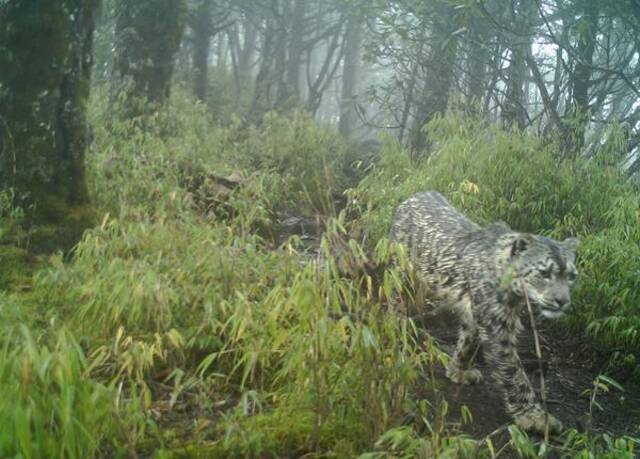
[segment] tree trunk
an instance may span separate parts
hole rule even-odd
[[[279,34],[277,30],[277,23],[271,18],[266,18],[263,23],[264,28],[264,32],[261,38],[261,56],[259,69],[255,78],[253,99],[249,113],[249,118],[257,122],[262,119],[263,114],[271,108],[271,99],[270,95],[272,86],[274,83],[271,77],[272,73],[272,69],[279,44],[277,38]]]
[[[591,114],[590,109],[589,91],[591,86],[591,79],[593,60],[598,29],[598,5],[596,1],[588,0],[582,0],[582,18],[578,28],[577,57],[574,71],[571,77],[571,85],[573,90],[571,111],[576,118],[573,124],[571,154],[579,153],[584,144],[585,131]]]
[[[344,54],[344,41],[341,41],[344,22],[342,21],[335,25],[330,39],[328,39],[322,63],[317,71],[315,80],[311,81],[308,87],[308,91],[307,100],[305,104],[306,108],[315,116],[320,105],[325,91],[332,80],[338,68]],[[309,51],[307,59],[307,65],[310,66],[313,60],[313,55]],[[307,73],[309,77],[310,74],[308,66]]]
[[[116,45],[115,70],[117,74],[115,92],[125,91],[128,99],[134,98],[154,104],[162,104],[169,96],[171,79],[174,63],[174,57],[180,45],[184,28],[186,8],[183,0],[116,0]],[[134,109],[134,114],[139,110]]]
[[[503,124],[508,127],[515,126],[521,130],[525,128],[527,119],[527,114],[525,106],[525,98],[524,87],[526,72],[526,68],[524,55],[518,50],[512,50],[511,61],[507,71],[508,77],[505,96],[501,116]]]
[[[64,237],[68,240],[76,239],[93,218],[85,178],[84,154],[89,140],[89,128],[85,114],[85,106],[89,95],[92,60],[92,43],[95,17],[99,4],[97,0],[62,0],[42,2],[18,0],[0,4],[0,115],[0,189],[12,188],[33,207],[30,217],[33,223],[67,226]]]
[[[362,42],[362,23],[360,18],[356,17],[352,17],[348,20],[345,36],[345,51],[343,63],[342,88],[341,95],[339,127],[339,131],[343,136],[348,137],[352,135],[357,119],[357,114],[355,108],[355,96],[357,92],[357,84],[359,76],[360,64],[360,50]]]
[[[256,48],[257,36],[257,29],[250,20],[243,21],[244,36],[243,45],[238,61],[238,72],[241,79],[246,79],[250,76],[252,63]]]
[[[487,63],[491,60],[484,43],[485,35],[482,22],[479,17],[472,17],[470,25],[469,36],[469,47],[467,57],[467,66],[468,70],[467,81],[468,92],[467,97],[468,103],[480,103],[485,93],[486,85],[485,79],[487,74]]]
[[[412,64],[407,85],[407,89],[403,97],[403,101],[398,138],[398,141],[403,144],[406,132],[410,132],[409,125],[409,121],[412,109],[415,104],[414,96],[419,77],[421,65],[421,58],[423,55],[424,49],[427,45],[426,41],[427,29],[421,25],[417,41],[417,51],[416,55],[417,57]]]
[[[453,7],[445,3],[436,3],[436,15],[434,19],[432,40],[429,59],[429,74],[425,81],[416,117],[412,129],[410,141],[411,149],[415,152],[421,152],[427,148],[426,137],[422,131],[423,127],[438,114],[444,112],[447,107],[449,94],[454,78],[454,67],[458,44],[458,38],[452,35],[456,27]]]
[[[504,124],[509,127],[516,126],[520,129],[526,128],[528,116],[526,106],[527,96],[524,90],[527,73],[526,57],[531,53],[532,34],[530,30],[532,17],[535,12],[535,4],[529,0],[521,0],[517,2],[517,7],[512,9],[514,13],[511,20],[519,34],[510,36],[511,43],[504,43],[511,51],[511,61],[507,71],[508,79],[501,117]]]
[[[209,55],[212,23],[211,12],[211,0],[199,0],[194,12],[195,14],[192,25],[193,33],[193,48],[194,94],[201,102],[206,103],[207,95],[208,73],[208,61]]]
[[[291,27],[291,32],[287,38],[288,44],[286,68],[286,72],[283,90],[279,97],[277,104],[287,103],[289,101],[295,106],[300,100],[300,71],[302,55],[304,50],[305,28],[305,19],[307,7],[307,3],[303,1],[296,1],[294,5],[290,21]]]

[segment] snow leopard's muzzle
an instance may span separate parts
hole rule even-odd
[[[542,316],[549,319],[556,319],[561,317],[570,309],[571,302],[569,286],[563,283],[556,283],[556,284],[547,289],[543,293],[536,302]]]
[[[570,299],[568,298],[565,300],[557,299],[552,303],[544,303],[540,304],[539,309],[542,316],[549,319],[556,319],[561,317],[567,312],[570,307]]]

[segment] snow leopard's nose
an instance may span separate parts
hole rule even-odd
[[[565,297],[556,297],[555,299],[554,297],[555,306],[559,309],[563,311],[566,311],[570,305],[570,299]]]

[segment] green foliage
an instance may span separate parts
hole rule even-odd
[[[83,348],[82,373],[68,376],[90,385],[118,386],[118,393],[106,391],[105,398],[120,405],[110,421],[129,428],[110,434],[106,447],[118,450],[125,446],[145,452],[162,448],[168,453],[187,443],[191,451],[223,451],[223,455],[333,451],[353,455],[371,445],[380,433],[400,423],[406,415],[405,399],[428,355],[421,350],[416,330],[408,319],[387,314],[387,302],[403,287],[398,270],[386,272],[379,292],[364,273],[354,278],[344,277],[333,259],[334,241],[346,237],[339,222],[334,223],[322,244],[324,256],[316,261],[300,250],[300,238],[294,237],[276,249],[273,241],[254,234],[257,228],[276,224],[282,212],[330,217],[335,196],[344,188],[341,157],[345,149],[335,133],[302,114],[286,119],[269,114],[260,128],[242,129],[238,126],[211,128],[200,106],[176,105],[154,115],[124,123],[108,118],[105,99],[98,99],[92,115],[96,121],[96,146],[88,170],[91,193],[102,212],[101,224],[86,233],[68,261],[57,255],[35,276],[31,292],[9,298],[23,314],[12,318],[17,323],[38,316],[37,324],[47,330],[49,324],[61,324],[72,332]],[[194,170],[223,177],[239,169],[245,180],[219,203],[211,215],[202,213],[182,176]],[[158,419],[153,416],[164,406],[185,406],[185,415]],[[381,242],[376,257],[387,265],[396,250]],[[352,259],[362,260],[363,250],[353,241],[348,245]],[[17,342],[7,344],[8,358],[17,365]],[[190,435],[193,416],[202,428],[197,435]]]
[[[364,213],[365,221],[377,237],[388,232],[393,207],[417,191],[430,189],[440,191],[472,218],[482,222],[501,220],[522,231],[549,233],[559,236],[563,233],[583,234],[608,227],[607,213],[624,194],[621,170],[598,161],[557,162],[552,145],[545,145],[536,137],[522,133],[505,131],[497,127],[475,119],[461,119],[453,114],[430,122],[428,130],[437,149],[428,157],[413,160],[409,154],[391,140],[387,142],[378,170],[363,181],[354,196]]]
[[[346,147],[333,128],[316,126],[315,121],[306,113],[295,113],[291,119],[270,113],[265,116],[263,124],[256,130],[252,129],[248,131],[246,140],[241,147],[242,156],[249,160],[249,167],[276,172],[284,180],[287,191],[281,195],[283,199],[294,199],[294,203],[284,201],[289,209],[292,203],[299,210],[305,211],[296,201],[304,203],[312,212],[327,214],[334,213],[335,200],[348,185],[345,173],[347,165],[344,159],[346,152]]]
[[[36,264],[24,247],[28,246],[25,240],[28,235],[22,228],[22,223],[24,219],[24,212],[22,208],[16,205],[17,199],[14,189],[0,191],[0,292],[20,290],[28,287]]]
[[[421,414],[421,426],[404,425],[399,427],[395,427],[381,434],[375,443],[372,451],[360,455],[359,459],[379,459],[391,457],[402,458],[468,458],[486,457],[488,452],[478,441],[463,435],[449,436],[443,428],[443,423],[439,429],[435,429],[427,420],[425,411],[430,404],[424,400],[419,403],[417,407]],[[447,405],[443,404],[439,414],[443,419],[446,415]],[[425,433],[419,434],[418,427],[422,427]]]
[[[576,312],[571,318],[579,325],[588,324],[587,331],[608,349],[617,349],[613,354],[614,362],[624,367],[636,369],[636,376],[640,375],[640,302],[640,218],[640,198],[620,196],[605,215],[608,222],[607,228],[584,238],[580,251],[581,280],[575,293],[576,301]]]
[[[98,374],[137,385],[146,397],[152,397],[147,388],[168,368],[180,368],[195,385],[230,395],[247,390],[270,395],[260,408],[260,419],[243,411],[223,422],[225,436],[235,439],[224,448],[230,454],[293,445],[308,450],[348,443],[357,451],[404,416],[404,401],[425,356],[420,351],[411,322],[386,313],[386,305],[372,300],[373,291],[361,291],[360,284],[367,285],[366,279],[350,280],[342,278],[333,263],[310,263],[300,271],[300,256],[290,244],[282,251],[272,251],[252,237],[231,236],[221,227],[208,228],[203,224],[122,225],[109,221],[86,235],[69,266],[56,261],[48,274],[39,278],[38,289],[47,290],[58,303],[50,314],[70,325],[83,342],[92,343],[92,365]],[[399,274],[389,273],[377,295],[386,301],[402,287]],[[283,411],[298,429],[275,428],[271,422],[281,423]],[[389,257],[395,252],[381,245],[381,255]],[[313,422],[301,423],[308,415]]]
[[[450,167],[432,160],[415,168],[400,148],[389,142],[380,168],[351,194],[363,215],[344,213],[334,219],[334,203],[349,183],[344,174],[346,148],[330,129],[318,126],[302,113],[285,119],[270,113],[259,127],[243,128],[235,121],[224,127],[211,126],[201,106],[181,97],[155,115],[124,122],[110,117],[105,98],[98,97],[91,111],[96,127],[96,146],[88,165],[89,188],[100,214],[99,224],[87,232],[70,257],[51,256],[29,280],[29,291],[0,292],[2,351],[0,355],[0,449],[1,456],[46,457],[111,457],[126,453],[162,457],[264,457],[310,455],[345,457],[486,457],[486,447],[469,438],[453,435],[446,424],[446,407],[412,399],[419,375],[444,357],[407,317],[389,312],[392,299],[418,288],[402,275],[407,254],[384,238],[393,205],[422,185],[430,170],[444,172]],[[293,236],[278,245],[277,223],[285,214],[318,216],[328,222],[316,252],[306,251],[300,237]],[[237,172],[242,178],[234,189],[210,197],[210,208],[204,210],[196,201],[216,187],[191,188],[192,177],[214,180]],[[462,172],[452,188],[442,188],[461,203],[474,206],[483,190],[480,178],[463,183]],[[345,228],[344,215],[361,216],[353,225],[377,235],[366,248],[351,238]],[[492,218],[491,210],[476,209],[476,217]],[[25,254],[13,248],[7,252],[14,260]],[[622,448],[619,438],[602,450]],[[379,266],[374,275],[362,267]],[[504,204],[501,211],[517,213]]]
[[[50,254],[58,250],[69,251],[81,238],[84,231],[96,223],[96,209],[89,205],[82,205],[70,206],[55,196],[51,196],[41,199],[41,204],[47,205],[47,211],[42,210],[38,211],[42,220],[33,220],[34,203],[29,204],[28,195],[21,195],[12,188],[5,190],[0,190],[0,246],[4,246],[4,252],[19,248],[24,251],[23,260],[27,260],[27,255]],[[10,270],[9,264],[5,264],[6,271]]]
[[[311,216],[333,214],[335,197],[340,196],[349,183],[346,177],[346,146],[334,130],[327,127],[318,127],[309,115],[300,112],[287,119],[273,113],[267,114],[259,127],[245,127],[236,118],[226,127],[212,126],[205,107],[194,103],[186,94],[176,92],[175,101],[165,109],[149,117],[138,117],[126,122],[114,121],[112,110],[118,111],[118,106],[109,108],[105,95],[99,93],[92,111],[96,133],[96,153],[92,155],[89,176],[94,193],[92,199],[115,216],[124,211],[139,215],[152,207],[162,219],[181,214],[189,198],[180,184],[186,178],[178,166],[188,164],[193,171],[199,169],[218,176],[239,173],[248,180],[230,199],[237,215],[254,220],[244,222],[246,227],[273,226],[281,213],[291,212]]]
[[[11,246],[0,246],[0,291],[18,289],[30,280],[31,272],[31,267],[28,258],[27,252],[23,249]]]
[[[514,426],[510,426],[509,431],[511,438],[511,444],[520,457],[527,458],[551,457],[589,459],[593,458],[612,459],[616,458],[629,459],[636,457],[639,442],[637,438],[627,437],[613,438],[610,434],[593,435],[572,429],[565,432],[562,437],[562,443],[552,448],[544,442],[537,442]]]
[[[20,457],[29,458],[52,457],[85,458],[95,455],[104,440],[115,433],[113,413],[116,409],[113,390],[86,377],[89,370],[89,364],[80,347],[69,333],[60,330],[51,346],[38,344],[26,327],[22,327],[12,346],[5,344],[0,351],[0,427],[0,456],[5,457]]]
[[[234,76],[232,72],[224,68],[216,67],[210,69],[210,74],[207,91],[207,100],[206,104],[209,112],[217,124],[226,125],[233,121],[237,113],[248,113],[250,109],[253,98],[253,90],[246,90],[253,87],[253,80],[246,75],[242,75]],[[184,74],[184,81],[192,81],[192,73]]]
[[[507,132],[485,122],[451,113],[430,123],[427,129],[436,149],[429,157],[415,160],[394,141],[388,140],[377,169],[362,181],[358,188],[350,192],[352,212],[360,217],[353,225],[365,228],[369,241],[375,241],[389,232],[394,207],[417,191],[437,190],[449,198],[453,204],[478,222],[505,221],[516,230],[540,233],[559,238],[577,234],[582,240],[577,254],[581,279],[574,294],[574,307],[569,320],[576,330],[586,331],[607,349],[617,349],[611,362],[640,370],[640,312],[639,306],[640,238],[640,207],[638,190],[624,180],[623,172],[617,166],[617,138],[612,134],[610,143],[604,143],[591,160],[577,159],[558,163],[553,145],[547,145],[534,136],[517,132]]]

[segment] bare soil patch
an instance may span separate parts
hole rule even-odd
[[[608,433],[614,436],[628,435],[637,437],[640,433],[640,388],[631,382],[623,384],[624,392],[613,388],[608,392],[598,391],[596,398],[599,407],[591,403],[591,394],[594,387],[593,381],[605,370],[595,355],[589,355],[590,342],[583,337],[559,329],[557,325],[541,322],[538,327],[542,348],[543,360],[542,364],[547,396],[547,407],[549,412],[561,420],[566,428],[574,428],[582,432],[590,429],[595,433]],[[449,421],[454,429],[480,439],[490,435],[494,445],[501,446],[510,440],[506,427],[511,420],[505,411],[500,393],[492,380],[488,366],[480,356],[477,363],[486,379],[480,384],[471,386],[452,383],[445,376],[444,368],[439,366],[435,369],[436,381],[430,382],[426,381],[421,396],[431,400],[446,400],[449,405]],[[455,347],[457,336],[457,319],[450,313],[445,311],[422,321],[422,325],[444,351],[451,355]],[[520,336],[518,349],[524,367],[537,391],[540,387],[540,365],[535,355],[533,333],[528,327]],[[463,406],[469,407],[474,421],[463,426],[461,412]],[[504,457],[512,457],[515,453],[506,451]]]

